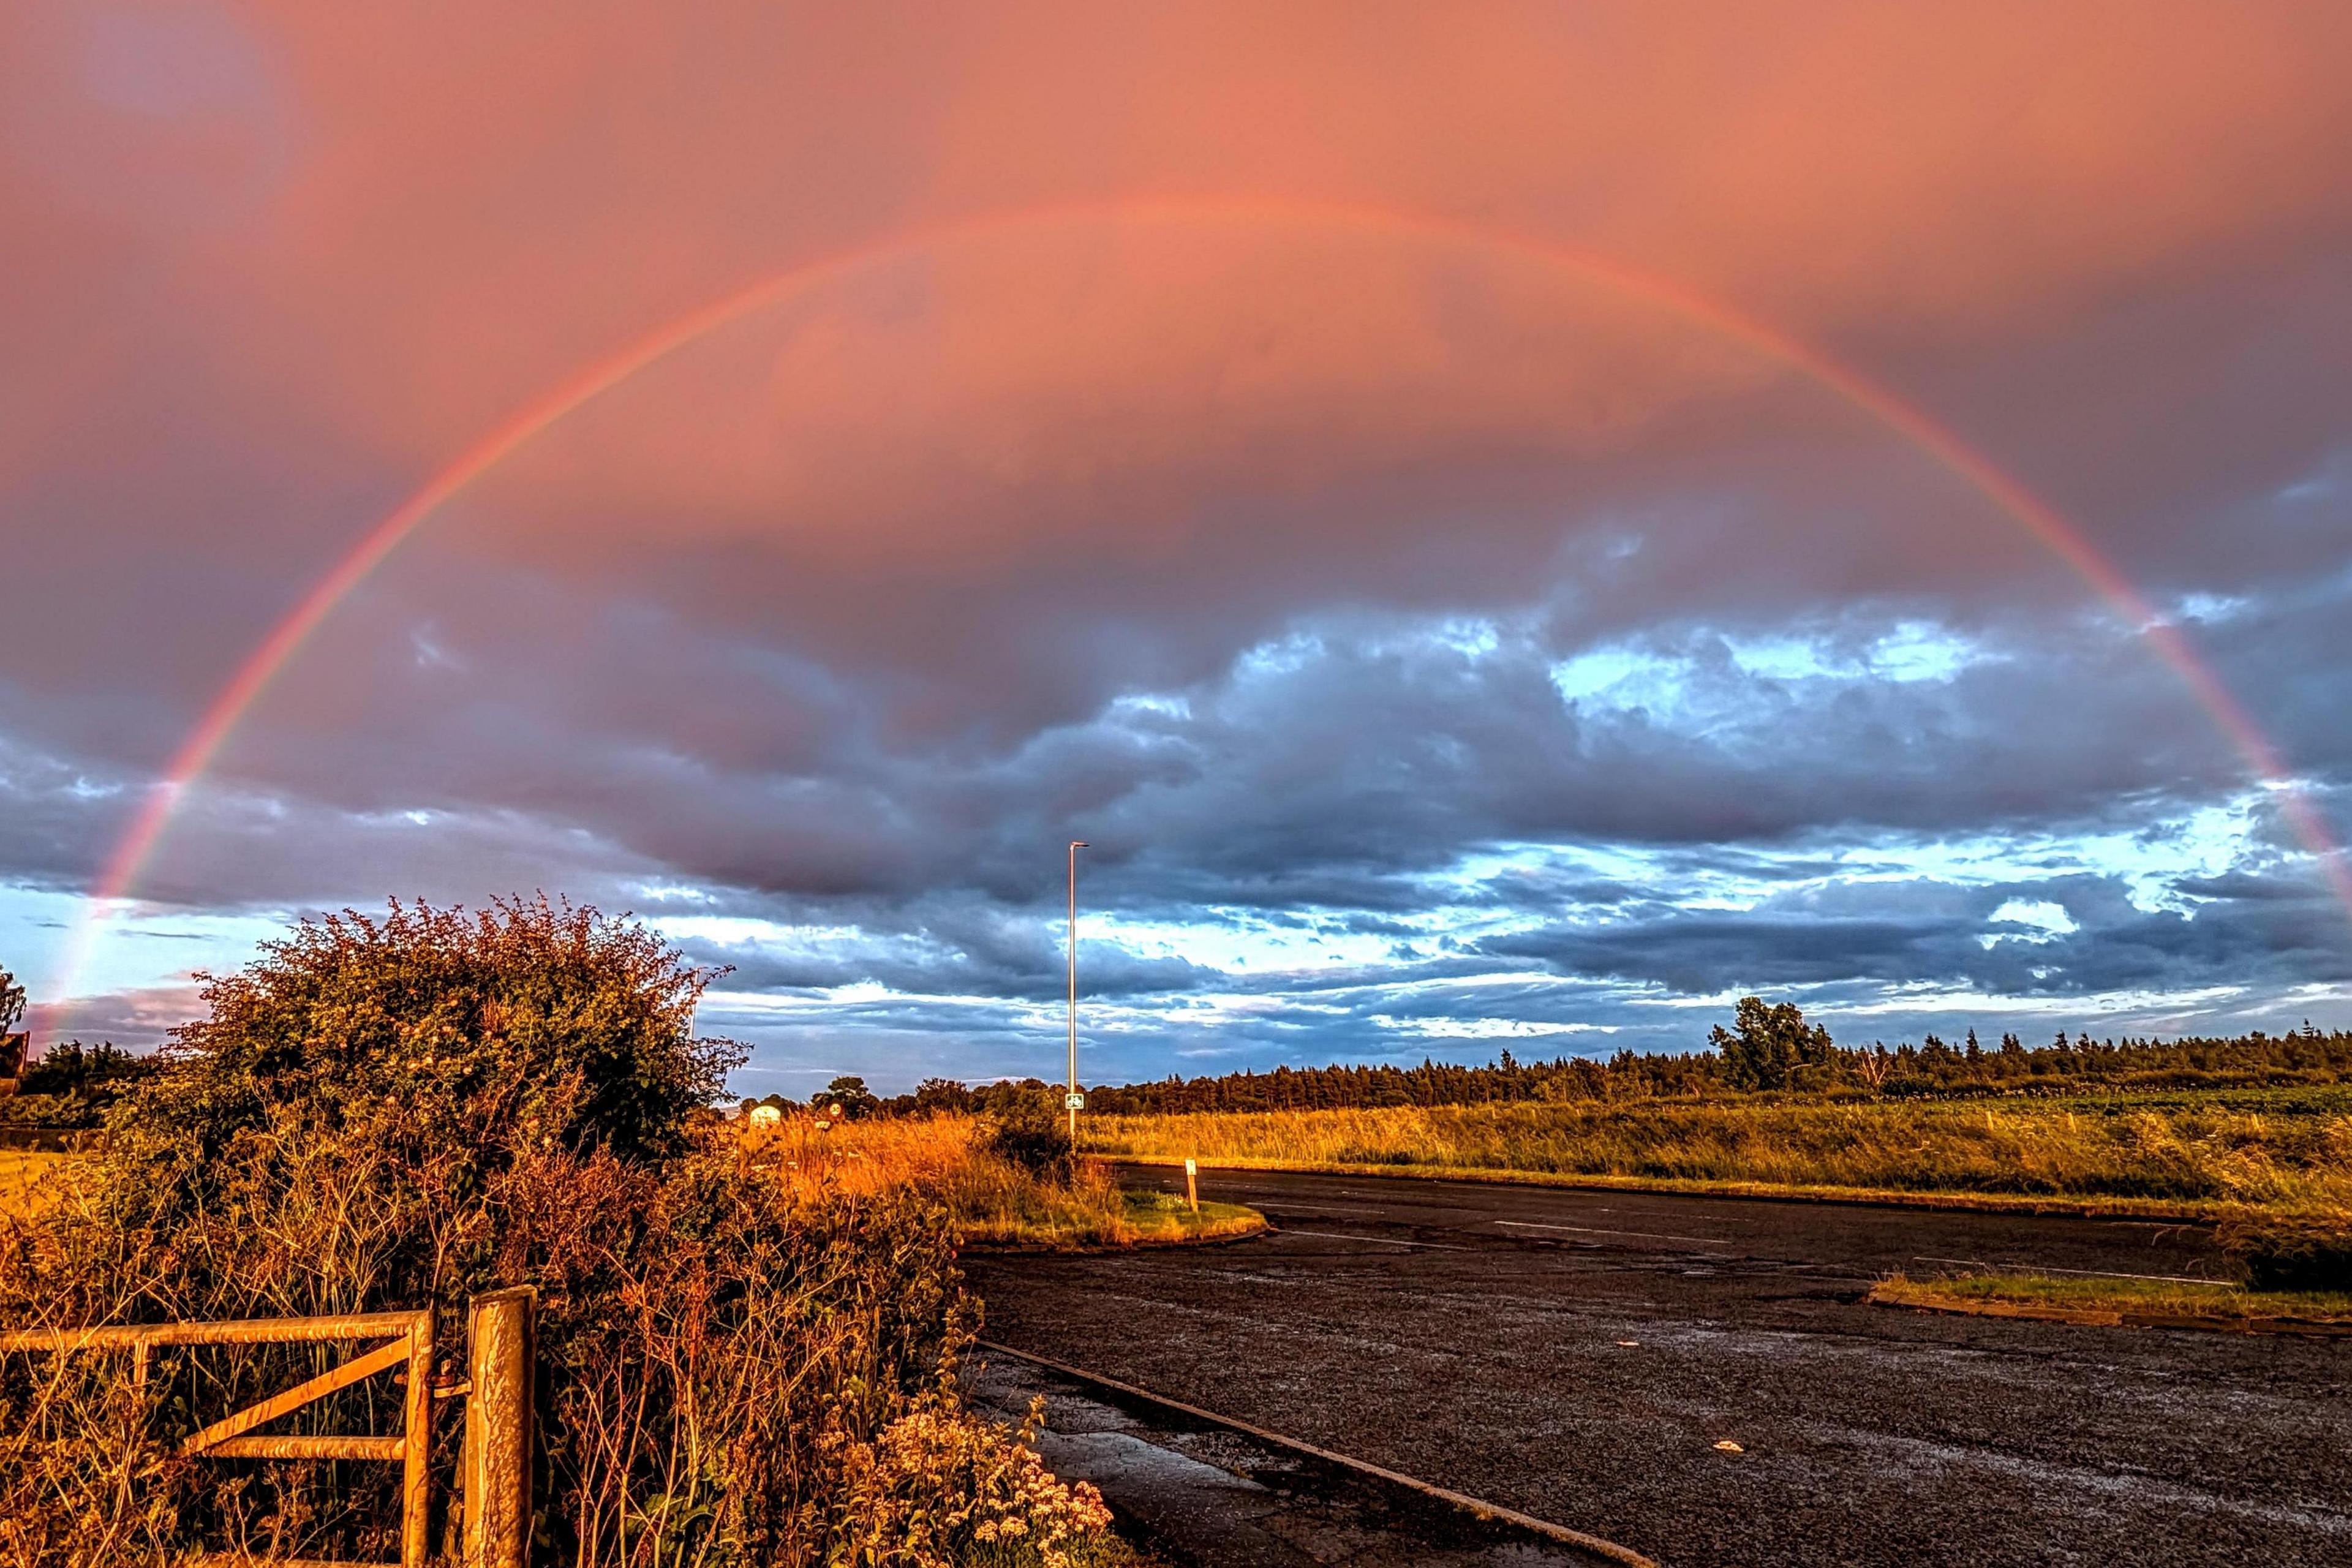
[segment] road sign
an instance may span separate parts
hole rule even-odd
[[[1075,1111],[1084,1109],[1085,1098],[1083,1094],[1076,1092],[1066,1093],[1065,1101],[1066,1109]]]

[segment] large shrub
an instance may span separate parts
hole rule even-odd
[[[685,1152],[688,1118],[715,1100],[740,1053],[729,1042],[693,1037],[693,1011],[708,980],[644,927],[541,899],[500,903],[481,913],[394,903],[382,920],[349,913],[304,922],[242,973],[209,980],[203,994],[211,1016],[176,1030],[165,1054],[176,1069],[136,1107],[125,1131],[206,1156],[289,1111],[301,1126],[324,1131],[397,1107],[438,1140],[610,1151],[625,1160],[661,1159]]]
[[[985,1103],[993,1121],[992,1146],[994,1153],[1042,1179],[1067,1184],[1075,1173],[1075,1152],[1070,1140],[1062,1091],[1033,1081],[1023,1084],[994,1086]]]
[[[966,1421],[948,1380],[974,1328],[942,1213],[913,1191],[845,1192],[753,1167],[698,1126],[737,1049],[691,1035],[694,1005],[707,979],[640,927],[535,900],[474,915],[413,906],[308,922],[240,974],[208,983],[209,1018],[177,1030],[163,1072],[115,1108],[107,1143],[40,1219],[0,1231],[0,1318],[11,1323],[86,1324],[436,1308],[454,1347],[469,1294],[522,1282],[541,1289],[537,1560],[583,1564],[717,1564],[884,1561],[862,1528],[881,1475],[902,1491],[912,1435]],[[343,1352],[271,1347],[160,1354],[146,1392],[128,1388],[121,1358],[89,1354],[0,1365],[0,1562],[30,1565],[163,1562],[194,1546],[380,1562],[396,1556],[394,1467],[187,1460],[174,1447],[194,1427],[320,1369]],[[278,1425],[280,1432],[391,1430],[399,1403],[382,1377]],[[939,1529],[889,1546],[944,1559],[953,1540],[1028,1506],[1013,1493],[923,1512]],[[1007,1440],[976,1423],[963,1439],[977,1453]],[[450,1454],[458,1415],[448,1401],[437,1441]]]

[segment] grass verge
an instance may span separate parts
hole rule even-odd
[[[1033,1166],[1007,1157],[993,1147],[991,1124],[982,1117],[943,1116],[853,1122],[821,1132],[806,1119],[793,1119],[746,1138],[750,1158],[783,1171],[794,1186],[811,1196],[823,1191],[856,1194],[908,1188],[942,1203],[966,1245],[985,1247],[1075,1249],[1205,1241],[1250,1234],[1265,1226],[1264,1215],[1240,1205],[1204,1203],[1196,1216],[1171,1194],[1122,1192],[1106,1163],[1089,1158]]]
[[[1173,1194],[1131,1190],[1123,1194],[1127,1220],[1139,1245],[1171,1245],[1236,1238],[1265,1230],[1267,1222],[1261,1213],[1245,1205],[1203,1201],[1196,1214]]]
[[[2332,1089],[2249,1096],[2201,1093],[1983,1102],[1734,1098],[1717,1101],[1626,1101],[1097,1118],[1090,1129],[1089,1152],[1114,1157],[1172,1162],[1190,1154],[1223,1167],[1430,1175],[1736,1195],[1805,1197],[2217,1221],[2249,1209],[2336,1215],[2352,1212],[2352,1093]]]
[[[1988,1271],[1922,1279],[1897,1274],[1875,1285],[1867,1300],[1881,1305],[1982,1315],[2022,1317],[2100,1326],[2141,1325],[2243,1330],[2336,1328],[2352,1333],[2352,1291],[2259,1291],[2227,1283],[2202,1284],[2176,1281]]]

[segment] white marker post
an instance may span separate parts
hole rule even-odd
[[[1196,1181],[1197,1170],[1196,1160],[1188,1156],[1183,1163],[1186,1179],[1188,1204],[1192,1212],[1196,1215],[1200,1212]]]

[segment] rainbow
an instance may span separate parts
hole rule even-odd
[[[719,300],[598,360],[525,405],[476,441],[376,524],[311,587],[245,660],[184,740],[102,868],[68,949],[56,994],[70,998],[114,910],[131,893],[184,800],[248,710],[334,609],[436,512],[538,435],[645,370],[720,329],[862,268],[938,246],[1081,219],[1175,224],[1237,220],[1350,228],[1379,236],[1452,242],[1519,258],[1600,285],[1734,341],[1806,376],[1954,475],[2063,561],[2132,626],[2180,679],[2256,778],[2277,793],[2288,822],[2317,860],[2335,897],[2352,913],[2352,877],[2319,814],[2294,783],[2268,739],[2186,638],[2073,523],[1943,424],[1874,379],[1717,299],[1589,251],[1470,222],[1375,204],[1301,199],[1222,196],[1133,198],[1031,207],[929,225],[803,263]],[[52,1025],[65,1003],[44,1011]]]

